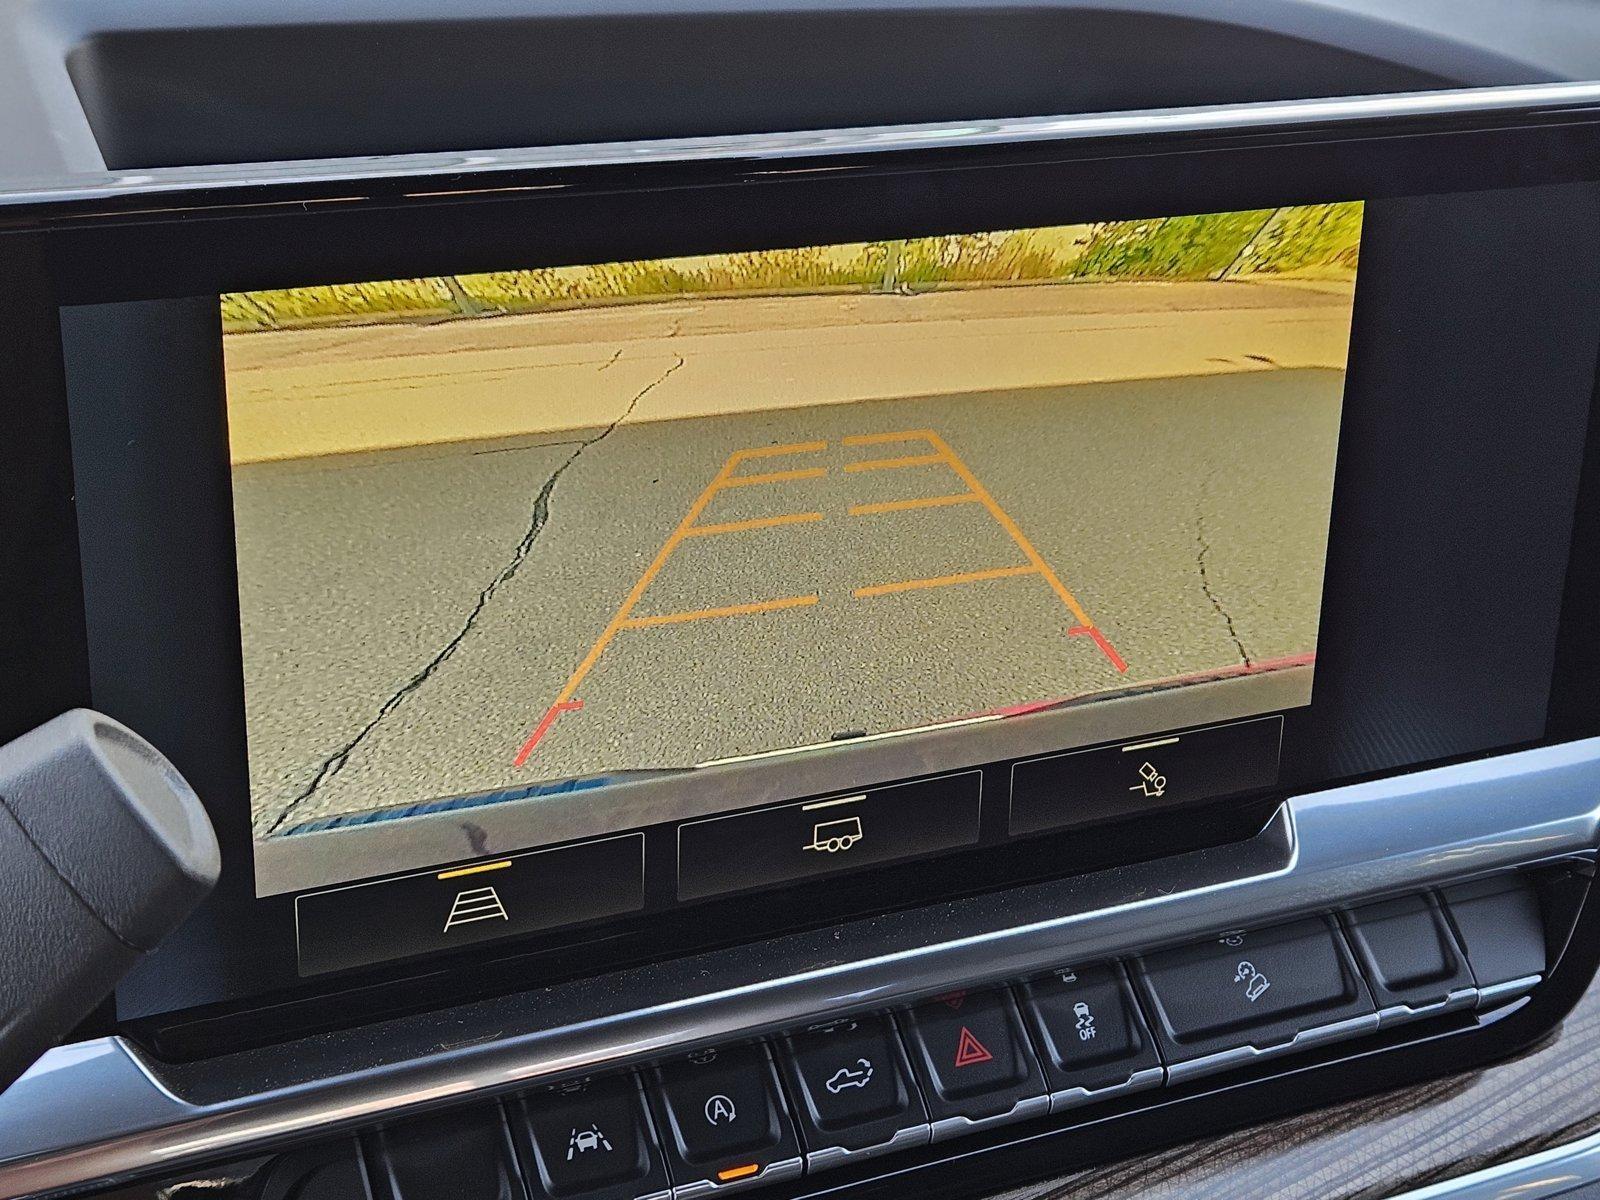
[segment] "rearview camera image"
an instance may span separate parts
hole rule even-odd
[[[1290,670],[1309,676],[1314,661],[1361,220],[1359,202],[245,293],[222,297],[254,836],[264,845],[449,812],[478,853],[493,810],[593,798],[593,826],[565,821],[559,838],[650,824],[660,815],[600,805],[610,784],[766,755]],[[1243,685],[1218,694],[1213,721],[1254,712]]]

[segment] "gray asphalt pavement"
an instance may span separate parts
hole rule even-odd
[[[338,814],[600,772],[670,767],[826,740],[839,732],[874,732],[1314,650],[1343,375],[1331,370],[1279,370],[867,402],[616,426],[556,435],[239,466],[235,478],[255,831],[261,835]],[[928,443],[846,444],[846,438],[922,429],[935,431],[994,499],[851,515],[852,507],[958,495],[969,489],[949,462],[849,471],[862,461],[930,453]],[[515,757],[699,499],[701,527],[807,513],[798,522],[684,537],[666,557],[575,689],[521,768]],[[1026,537],[1127,664],[1120,674],[1043,575],[1033,572],[874,594],[883,585],[1032,566],[1007,524]],[[824,469],[806,477],[706,490],[736,451],[819,442],[824,446],[740,462],[734,476]],[[655,618],[788,600],[792,607],[658,623]]]

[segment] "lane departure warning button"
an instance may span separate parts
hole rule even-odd
[[[581,1195],[587,1200],[634,1200],[671,1191],[665,1169],[653,1142],[639,1084],[631,1073],[590,1080],[576,1080],[539,1089],[510,1105],[513,1135],[532,1168],[534,1190],[557,1199]]]
[[[935,1137],[946,1136],[977,1123],[1020,1118],[1049,1107],[1042,1072],[1026,1037],[1016,1005],[1007,990],[979,992],[954,992],[922,1005],[908,1014],[908,1029],[914,1063],[934,1120]]]

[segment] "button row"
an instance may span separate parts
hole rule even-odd
[[[1536,983],[1546,966],[1539,900],[1525,880],[1508,877],[1254,930],[1241,930],[1129,960],[1061,970],[1009,987],[950,992],[904,1012],[823,1021],[765,1042],[703,1049],[664,1061],[649,1070],[552,1084],[498,1106],[412,1120],[377,1132],[374,1144],[379,1200],[520,1200],[524,1193],[553,1200],[684,1200],[727,1188],[780,1179],[1191,1078],[1420,1017],[1505,998]]]
[[[637,831],[301,894],[295,900],[299,970],[306,976],[446,951],[568,926],[616,919],[644,911],[645,835]],[[984,806],[983,771],[973,769],[805,801],[684,821],[677,826],[677,901],[691,903],[979,846]],[[1018,837],[1272,786],[1277,782],[1283,718],[1274,714],[1150,739],[1020,760],[1011,768],[1008,833]]]

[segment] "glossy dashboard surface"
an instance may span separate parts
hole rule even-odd
[[[1600,1070],[1600,984],[1591,985],[1573,1012],[1549,1038],[1511,1061],[1158,1152],[998,1194],[994,1200],[1061,1200],[1086,1194],[1109,1200],[1244,1200],[1258,1197],[1379,1200],[1578,1140],[1600,1130],[1600,1092],[1593,1083]],[[1517,1193],[1526,1196],[1548,1194],[1531,1190]]]

